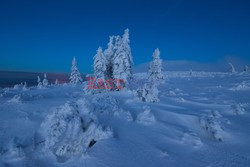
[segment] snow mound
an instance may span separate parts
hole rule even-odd
[[[149,125],[154,123],[155,122],[155,118],[153,114],[152,115],[150,107],[146,106],[143,107],[144,111],[138,114],[136,122],[144,125]]]
[[[198,137],[196,133],[192,132],[188,132],[184,133],[184,134],[181,139],[181,143],[185,144],[186,145],[193,146],[191,147],[197,148],[201,147],[203,144],[199,137]]]
[[[22,102],[22,100],[21,95],[15,95],[14,97],[7,101],[10,103],[21,104]]]
[[[243,115],[245,113],[245,109],[244,109],[242,104],[235,104],[231,106],[231,112],[232,110],[233,114],[238,115]]]
[[[51,114],[47,118],[41,125],[42,130],[45,137],[45,148],[51,150],[54,155],[56,155],[59,161],[65,161],[71,157],[75,155],[80,155],[84,153],[98,141],[100,140],[109,138],[113,136],[112,130],[108,127],[106,128],[98,124],[96,117],[89,111],[84,100],[80,100],[76,102],[68,102],[64,105],[59,107]]]
[[[15,143],[12,139],[9,144],[8,149],[2,157],[2,161],[7,165],[7,164],[11,166],[19,166],[21,164],[25,165],[25,154],[22,147],[15,144],[13,143]]]
[[[105,114],[117,116],[123,118],[124,118],[128,121],[133,121],[133,119],[131,113],[128,111],[123,110],[118,103],[118,101],[114,98],[108,95],[103,95],[101,96],[100,96],[93,98],[92,103],[94,107],[94,112],[98,114]]]
[[[244,81],[241,82],[241,83],[236,86],[235,86],[231,88],[230,89],[230,90],[235,91],[248,90],[250,89],[250,88],[246,82]]]
[[[106,114],[110,113],[114,113],[115,111],[119,110],[118,101],[114,98],[108,95],[100,95],[102,96],[95,97],[92,99],[92,103],[94,107],[94,111],[101,113],[106,113]]]
[[[220,115],[215,115],[216,112],[213,112],[212,114],[204,116],[201,117],[200,122],[200,126],[211,136],[215,139],[219,141],[223,141],[224,140],[224,136],[225,134],[224,130],[222,126],[221,117]]]
[[[0,97],[2,97],[6,96],[10,89],[9,88],[5,88],[1,90],[0,93]]]

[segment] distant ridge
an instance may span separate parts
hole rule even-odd
[[[38,72],[28,72],[10,71],[0,71],[0,87],[12,87],[16,84],[20,84],[22,82],[27,82],[28,87],[29,86],[33,86],[37,84],[37,76],[41,76],[39,77],[43,79],[44,73]],[[47,75],[47,77],[50,83],[54,83],[57,78],[59,82],[59,83],[63,83],[68,82],[69,74],[59,73],[46,73]]]

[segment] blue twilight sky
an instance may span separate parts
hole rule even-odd
[[[125,28],[129,28],[132,52],[134,59],[135,65],[141,64],[150,61],[152,52],[156,47],[160,47],[162,60],[186,60],[206,62],[214,62],[224,58],[226,56],[235,56],[245,60],[250,60],[250,0],[244,0],[139,0],[32,0],[0,0],[0,70],[33,71],[60,72],[69,72],[71,64],[72,57],[76,56],[79,68],[82,73],[89,72],[92,70],[92,59],[98,46],[105,48],[109,39],[109,35],[122,35]]]

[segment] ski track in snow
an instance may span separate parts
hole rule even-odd
[[[133,92],[122,91],[91,95],[85,95],[82,85],[75,86],[65,85],[49,86],[48,88],[38,89],[34,87],[27,90],[17,89],[0,89],[0,166],[18,166],[22,167],[37,166],[97,166],[106,167],[149,166],[201,166],[214,167],[225,166],[229,167],[238,166],[248,166],[250,162],[250,120],[249,110],[250,106],[250,75],[239,73],[234,74],[201,72],[193,72],[191,77],[189,72],[166,72],[167,81],[159,87],[159,96],[160,102],[154,103],[142,102],[134,96]],[[64,149],[67,158],[63,157],[61,162],[52,150],[63,146],[63,136],[59,136],[62,141],[45,150],[46,137],[42,131],[55,125],[48,123],[48,116],[57,111],[68,103],[73,104],[71,108],[73,113],[62,116],[65,123],[69,118],[71,122],[68,127],[63,127],[67,137],[66,141],[71,142],[72,149],[81,150],[71,153]],[[71,138],[71,133],[82,138],[76,141],[85,141],[83,149],[74,148],[76,140]],[[75,126],[80,126],[84,129],[88,128],[91,123],[94,127],[87,131],[89,139],[87,140],[80,128]],[[138,80],[145,78],[145,73],[134,74]],[[96,141],[90,148],[85,148],[90,144],[91,134]],[[85,98],[86,104],[77,103]],[[105,127],[109,129],[107,136]],[[55,119],[61,118],[60,114]],[[77,105],[77,110],[73,108]],[[74,134],[71,129],[75,130]]]

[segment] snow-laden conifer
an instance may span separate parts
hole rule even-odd
[[[47,87],[49,83],[47,79],[47,75],[48,74],[44,73],[44,78],[42,83],[44,87]]]
[[[54,84],[57,85],[59,84],[58,79],[56,79]]]
[[[109,41],[107,49],[104,50],[104,54],[106,58],[107,62],[106,63],[106,72],[107,78],[112,78],[113,76],[113,70],[112,65],[113,67],[112,59],[114,55],[114,36],[110,36],[109,39]]]
[[[152,56],[153,58],[152,62],[150,62],[148,74],[148,82],[160,83],[164,82],[164,76],[162,72],[162,60],[160,58],[160,52],[158,48],[156,48]]]
[[[132,79],[132,65],[133,63],[131,51],[129,44],[129,32],[127,28],[122,38],[120,36],[116,36],[115,39],[115,45],[114,49],[115,51],[114,55],[112,59],[113,77],[113,78],[117,79],[121,79],[125,82],[124,86],[128,85],[129,80]]]
[[[29,89],[27,87],[27,83],[25,81],[22,89],[25,90]]]
[[[107,61],[105,56],[101,47],[100,46],[97,50],[97,52],[93,59],[94,59],[94,65],[93,65],[95,77],[98,79],[103,79],[104,81],[107,77],[107,71],[106,73],[107,67]]]
[[[72,61],[71,74],[69,79],[71,84],[75,84],[82,83],[83,80],[82,79],[79,71],[77,67],[77,63],[75,57],[74,57]]]
[[[40,88],[38,89],[43,88],[43,82],[42,84],[41,80],[39,76],[37,76],[38,80],[37,78],[37,87]]]

